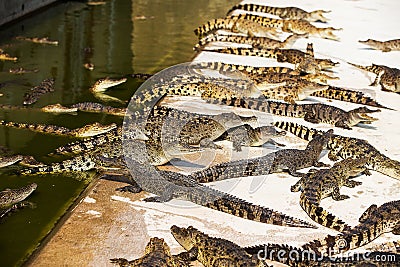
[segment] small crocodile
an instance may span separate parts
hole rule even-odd
[[[300,118],[312,123],[329,123],[341,128],[347,129],[351,129],[351,127],[360,123],[364,123],[368,124],[378,119],[366,115],[369,113],[378,112],[381,110],[371,110],[365,107],[360,107],[349,111],[345,111],[337,107],[320,103],[304,104],[292,104],[267,100],[259,98],[244,98],[230,97],[232,98],[220,99],[204,99],[208,102],[215,104],[220,104],[256,110],[269,113],[280,116],[284,116]]]
[[[312,241],[302,246],[302,248],[314,251],[323,255],[327,254],[332,256],[332,253],[340,253],[363,246],[371,242],[383,234],[391,232],[396,235],[400,235],[400,200],[385,203],[379,207],[374,204],[372,205],[360,216],[358,225],[335,236],[329,235],[324,238]]]
[[[104,92],[109,88],[118,85],[127,81],[127,78],[113,79],[107,77],[97,80],[95,83],[89,90],[94,93],[103,92]]]
[[[36,68],[34,69],[25,69],[21,67],[17,67],[19,68],[11,68],[9,69],[9,73],[16,74],[21,74],[32,73],[36,73],[40,70]]]
[[[286,49],[291,48],[294,43],[300,38],[306,35],[301,35],[293,34],[288,37],[283,41],[278,40],[265,37],[254,37],[231,35],[221,35],[213,34],[203,38],[199,40],[198,44],[195,45],[194,50],[199,51],[206,45],[211,42],[230,42],[242,44],[248,44],[255,48],[273,49],[276,48]]]
[[[249,124],[246,124],[231,128],[226,131],[216,140],[228,140],[232,141],[234,150],[237,151],[242,151],[241,146],[261,146],[268,142],[274,145],[281,146],[285,146],[282,144],[280,144],[271,139],[273,137],[277,137],[286,135],[286,131],[276,131],[273,126],[264,126],[253,128]]]
[[[374,250],[362,253],[352,253],[348,256],[343,256],[339,255],[335,256],[326,256],[318,255],[313,251],[291,246],[284,244],[273,244],[269,243],[269,244],[258,245],[244,248],[246,252],[253,256],[257,256],[259,259],[279,262],[287,265],[291,267],[368,267],[398,267],[398,263],[400,260],[400,254],[396,253],[378,251]],[[381,259],[387,259],[384,261]]]
[[[358,41],[361,43],[369,46],[374,49],[379,50],[383,51],[381,52],[400,51],[400,39],[396,39],[384,41],[380,41],[372,39],[368,39],[365,41]]]
[[[60,104],[53,104],[45,106],[41,108],[29,108],[25,106],[20,106],[5,104],[0,104],[0,109],[5,110],[14,110],[33,111],[40,111],[50,113],[60,114],[65,113],[67,114],[71,113],[75,113],[79,110],[78,109],[65,107]]]
[[[80,103],[74,104],[69,108],[76,109],[79,111],[97,113],[102,113],[109,114],[117,116],[125,116],[126,110],[126,108],[117,108],[100,104],[101,103],[87,102],[84,102]]]
[[[0,209],[4,210],[9,208],[16,204],[21,202],[26,199],[29,195],[31,195],[33,191],[35,191],[37,187],[37,183],[33,183],[26,186],[20,188],[14,189],[8,189],[8,188],[0,192]]]
[[[318,135],[311,141],[310,141],[305,150],[293,149],[284,149],[270,153],[265,156],[222,163],[204,169],[190,174],[193,179],[201,183],[204,183],[234,178],[250,176],[266,175],[272,173],[280,172],[287,170],[292,176],[302,176],[304,175],[297,170],[314,166],[319,167],[330,166],[318,161],[322,150],[325,148],[333,130],[331,130],[322,135]]]
[[[177,255],[177,257],[186,260],[199,260],[205,267],[224,266],[228,266],[237,267],[241,266],[252,267],[265,267],[269,266],[255,256],[254,257],[249,254],[240,246],[230,241],[221,238],[211,237],[191,226],[185,228],[174,225],[171,228],[171,232],[176,240],[186,251]]]
[[[370,86],[374,86],[381,85],[382,90],[387,91],[396,92],[396,93],[400,92],[400,70],[396,68],[386,67],[388,66],[372,64],[371,66],[363,66],[347,62],[351,65],[362,70],[364,70],[376,74],[376,78],[375,79],[371,84]]]
[[[84,127],[74,129],[72,130],[61,126],[41,124],[31,124],[23,123],[11,122],[0,120],[0,125],[8,127],[16,128],[21,129],[27,129],[31,131],[45,134],[49,134],[65,136],[82,137],[87,137],[95,135],[102,133],[107,132],[117,127],[115,123],[108,125],[102,125],[98,123],[95,123],[83,126]]]
[[[43,38],[35,37],[29,37],[17,36],[16,39],[19,40],[28,41],[34,43],[41,44],[56,45],[56,46],[58,45],[58,41],[51,40],[47,37],[41,37]]]
[[[55,91],[54,90],[54,86],[55,80],[52,78],[48,79],[46,79],[42,81],[39,85],[31,88],[29,92],[24,95],[23,105],[30,105],[38,101],[41,96],[47,93]]]
[[[364,166],[369,159],[367,158],[356,159],[348,158],[336,163],[329,169],[313,170],[300,179],[296,184],[291,187],[291,191],[294,192],[302,191],[300,197],[300,206],[304,209],[311,219],[324,226],[341,232],[350,230],[351,227],[335,216],[326,211],[320,204],[321,200],[332,195],[332,199],[338,201],[349,198],[349,196],[340,194],[340,189],[342,186],[353,187],[362,183],[352,180],[348,178],[358,175],[367,171]]]
[[[17,57],[13,57],[11,56],[7,53],[0,49],[0,60],[5,61],[17,61],[18,59]]]
[[[257,23],[250,20],[242,19],[236,19],[224,18],[222,19],[216,19],[209,21],[195,29],[194,32],[200,38],[205,36],[210,33],[214,32],[221,29],[226,30],[230,30],[233,32],[245,34],[251,37],[275,37],[277,33],[276,29],[272,27],[267,26],[263,26]]]
[[[130,267],[128,266],[137,267],[188,267],[190,266],[188,262],[179,259],[175,256],[171,255],[170,249],[166,242],[162,238],[152,237],[146,246],[145,251],[145,255],[140,258],[130,261],[124,258],[118,258],[110,259],[111,263],[117,264],[122,267]]]
[[[327,147],[330,151],[328,155],[329,159],[336,161],[340,158],[344,159],[349,157],[356,158],[362,158],[367,157],[369,159],[366,165],[367,168],[377,171],[390,177],[400,180],[400,161],[393,160],[381,153],[374,147],[365,140],[337,135],[332,135],[328,143]],[[284,130],[306,140],[311,140],[315,134],[322,132],[320,131],[297,124],[289,122],[275,122],[273,126]]]
[[[306,20],[310,22],[316,22],[318,21],[323,22],[327,22],[327,18],[323,16],[324,13],[328,13],[331,11],[317,10],[310,12],[308,12],[300,8],[296,7],[277,7],[261,5],[253,4],[238,4],[233,7],[227,12],[228,16],[232,12],[236,10],[241,10],[255,12],[269,13],[270,14],[276,15],[283,19],[301,19]]]
[[[227,17],[230,19],[243,19],[248,20],[259,23],[261,25],[267,27],[272,27],[282,29],[282,31],[297,34],[308,34],[309,36],[313,36],[337,41],[340,39],[332,31],[338,31],[343,29],[337,29],[332,27],[320,28],[313,25],[309,22],[301,19],[297,20],[291,19],[287,20],[277,19],[273,19],[268,17],[255,15],[251,14],[239,14],[241,15]]]

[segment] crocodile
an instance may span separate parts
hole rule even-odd
[[[227,48],[213,49],[205,50],[203,51],[214,52],[246,56],[253,56],[271,58],[275,58],[279,62],[286,62],[297,65],[302,65],[303,61],[307,59],[316,62],[314,63],[308,63],[315,65],[314,69],[309,70],[309,73],[315,73],[324,70],[329,69],[339,64],[329,59],[320,59],[312,57],[308,54],[299,50],[295,49],[282,49],[274,48],[276,49],[253,48],[247,48],[241,47],[233,48],[229,47]],[[306,72],[304,66],[303,68],[304,72]]]
[[[60,114],[64,113],[68,114],[73,113],[75,113],[79,110],[76,108],[71,108],[65,107],[60,104],[55,104],[47,105],[41,108],[29,108],[25,106],[20,106],[5,104],[0,104],[0,109],[3,110],[10,110],[31,111],[40,111],[49,113]]]
[[[275,19],[267,17],[250,14],[239,14],[241,15],[231,16],[227,19],[240,20],[244,19],[259,23],[261,25],[267,27],[272,27],[280,29],[285,32],[297,34],[307,34],[311,36],[338,41],[340,39],[332,32],[343,30],[340,28],[327,27],[325,28],[319,28],[313,25],[309,22],[305,20],[301,19],[295,20],[291,19],[285,20],[279,19]]]
[[[341,232],[350,230],[351,227],[335,216],[326,211],[320,204],[321,200],[329,196],[331,196],[333,200],[338,201],[349,198],[349,196],[340,194],[340,189],[343,185],[352,188],[362,183],[355,181],[348,178],[364,173],[370,174],[364,166],[369,159],[367,158],[362,158],[356,159],[348,158],[334,164],[330,169],[312,170],[291,187],[291,192],[297,192],[301,190],[300,201],[300,206],[304,209],[311,219],[324,226]]]
[[[305,150],[295,149],[284,149],[276,151],[260,157],[239,160],[218,164],[190,174],[193,179],[201,183],[204,183],[240,177],[266,175],[272,173],[280,172],[287,170],[292,175],[298,177],[304,175],[297,170],[307,168],[312,166],[319,167],[330,166],[318,161],[322,151],[326,146],[331,134],[333,133],[333,129],[322,135],[318,135],[311,141],[310,141]]]
[[[212,237],[202,232],[191,226],[185,228],[174,225],[171,228],[171,232],[176,240],[186,251],[177,255],[177,257],[186,260],[197,260],[202,263],[205,267],[224,266],[228,266],[237,267],[241,266],[256,267],[267,267],[268,265],[260,260],[256,256],[252,256],[248,253],[240,246],[228,240],[214,237]]]
[[[237,151],[242,151],[241,146],[261,146],[268,142],[274,145],[281,146],[285,146],[282,144],[280,144],[271,139],[273,137],[277,137],[286,135],[286,131],[276,131],[273,126],[264,126],[253,128],[248,124],[244,124],[236,127],[231,128],[224,132],[217,140],[227,140],[232,141],[234,150]]]
[[[55,45],[57,46],[59,41],[51,40],[47,37],[41,37],[43,38],[35,37],[29,37],[17,36],[16,38],[17,40],[28,41],[34,43],[40,44]]]
[[[0,168],[2,168],[15,164],[15,163],[19,162],[25,158],[21,155],[11,155],[9,156],[0,156]]]
[[[91,86],[89,90],[94,93],[103,92],[104,92],[109,88],[118,85],[127,81],[127,78],[113,79],[107,77],[105,78],[104,78],[97,80],[93,86]]]
[[[267,243],[269,244],[257,245],[248,247],[244,247],[244,250],[251,255],[256,256],[264,261],[266,260],[278,262],[285,264],[291,267],[367,267],[397,267],[400,260],[400,253],[383,252],[378,250],[374,250],[362,253],[356,253],[354,252],[347,256],[341,255],[336,255],[326,256],[318,255],[313,251],[291,246],[284,244],[279,244]],[[381,259],[387,259],[384,261]]]
[[[386,67],[388,66],[372,64],[371,66],[365,66],[354,64],[349,62],[347,63],[351,65],[362,70],[364,70],[376,74],[376,78],[375,79],[371,84],[370,86],[374,86],[381,85],[381,89],[385,91],[389,91],[398,93],[399,91],[400,93],[400,70],[396,68]]]
[[[174,267],[188,267],[190,266],[188,262],[179,259],[175,256],[171,255],[170,249],[166,242],[162,238],[152,237],[146,246],[145,251],[145,255],[140,258],[130,261],[124,258],[118,258],[110,259],[111,263],[117,264],[122,267],[134,266],[139,267]]]
[[[211,42],[230,42],[242,44],[248,44],[255,48],[272,49],[277,48],[286,49],[291,48],[294,43],[300,38],[306,35],[301,35],[293,34],[288,37],[283,41],[278,40],[265,37],[254,37],[231,35],[221,35],[213,34],[200,39],[193,49],[196,51],[200,51],[206,45]]]
[[[261,5],[253,4],[239,4],[234,6],[227,12],[228,16],[232,12],[236,10],[241,10],[255,12],[269,13],[270,14],[276,15],[283,19],[301,19],[306,20],[310,22],[316,22],[318,21],[323,22],[327,22],[328,19],[324,17],[323,13],[328,13],[331,11],[317,10],[309,12],[297,7],[277,7]]]
[[[232,32],[245,34],[251,37],[270,37],[274,38],[277,34],[275,27],[263,26],[250,20],[242,19],[238,19],[222,18],[220,19],[214,19],[200,26],[194,30],[195,35],[197,35],[200,39],[210,33],[223,29],[224,30],[231,30]]]
[[[391,232],[396,235],[400,235],[400,200],[396,200],[385,203],[379,207],[375,204],[372,205],[360,216],[358,225],[335,236],[329,235],[321,239],[314,240],[303,245],[302,248],[311,250],[323,255],[327,254],[330,255],[343,252],[363,246],[371,242],[383,234]]]
[[[81,103],[77,103],[70,106],[70,108],[85,112],[102,113],[109,114],[117,116],[125,116],[126,110],[126,108],[117,108],[100,104],[101,103],[87,102],[83,102]]]
[[[7,53],[0,49],[0,60],[5,61],[17,61],[18,59],[17,57],[13,57],[11,56]]]
[[[311,93],[311,96],[320,97],[330,99],[334,99],[342,101],[348,102],[365,105],[381,108],[392,110],[394,109],[382,105],[375,100],[368,96],[367,96],[362,92],[333,86],[329,86],[327,89]]]
[[[31,88],[29,92],[24,95],[23,104],[24,105],[30,105],[38,101],[41,96],[47,93],[53,92],[54,90],[54,86],[55,80],[52,78],[48,79],[46,79],[42,81],[39,85]]]
[[[348,129],[360,123],[364,123],[369,124],[378,119],[366,115],[369,113],[379,112],[381,110],[371,110],[365,107],[360,107],[349,111],[345,111],[337,107],[320,103],[302,104],[292,104],[267,100],[260,98],[244,98],[230,97],[232,98],[218,99],[204,99],[208,102],[215,104],[220,104],[256,110],[269,113],[280,116],[286,116],[300,118],[304,118],[304,120],[313,123],[329,123],[337,127]]]
[[[361,158],[365,157],[370,158],[365,166],[369,169],[374,170],[393,178],[400,180],[400,162],[396,160],[391,159],[377,150],[377,149],[370,144],[366,140],[338,135],[332,135],[328,143],[327,147],[330,151],[328,155],[329,159],[336,161],[340,158],[344,159],[349,157],[354,158]],[[284,130],[306,140],[311,140],[315,134],[323,132],[294,123],[288,122],[275,122],[273,126]]]
[[[36,73],[40,70],[36,68],[34,69],[27,69],[20,67],[16,68],[11,68],[9,69],[9,73],[16,74],[21,74],[32,73]]]
[[[82,137],[87,137],[95,135],[102,133],[107,132],[117,127],[115,123],[108,125],[102,125],[98,123],[89,124],[82,127],[78,128],[72,130],[65,127],[53,125],[39,124],[31,124],[23,123],[11,122],[0,120],[0,125],[8,127],[16,128],[21,129],[27,129],[31,131],[45,134],[49,134],[65,136]]]
[[[384,41],[380,41],[372,39],[368,39],[364,41],[358,41],[363,44],[367,45],[374,49],[379,50],[383,51],[381,52],[400,51],[400,39],[396,39]]]
[[[0,218],[4,217],[11,212],[19,208],[25,207],[25,206],[30,203],[27,203],[23,201],[28,197],[35,191],[37,187],[37,183],[31,183],[31,184],[15,189],[10,189],[8,188],[0,192]]]

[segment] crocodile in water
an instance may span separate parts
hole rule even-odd
[[[55,80],[51,78],[50,79],[46,79],[42,81],[39,85],[32,88],[31,88],[29,92],[24,95],[23,105],[30,105],[38,101],[41,96],[47,93],[55,91],[54,90],[54,86]]]
[[[35,37],[29,37],[17,36],[16,39],[19,40],[28,41],[34,43],[41,44],[56,45],[56,46],[58,45],[58,41],[51,40],[47,37],[41,37],[43,38]]]

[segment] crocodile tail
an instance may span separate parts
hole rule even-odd
[[[95,167],[95,163],[90,156],[85,155],[81,156],[78,156],[72,159],[66,160],[59,163],[54,163],[50,165],[41,166],[24,169],[20,171],[20,174],[25,175],[45,174],[54,173],[77,171],[85,171],[93,169]]]
[[[227,19],[213,19],[195,29],[194,32],[197,36],[201,37],[207,34],[208,33],[221,29],[232,29],[235,23],[235,20]]]
[[[371,106],[393,110],[395,110],[387,107],[386,107],[378,103],[373,99],[371,97],[365,96],[362,92],[335,87],[331,86],[329,86],[329,88],[325,90],[315,92],[311,94],[311,96],[322,97],[322,98],[333,99],[348,102],[360,104]]]
[[[276,127],[291,133],[305,140],[309,141],[313,139],[314,137],[318,132],[318,131],[312,128],[309,128],[299,124],[291,122],[282,121],[278,121],[273,124]]]
[[[10,122],[2,120],[0,120],[0,125],[1,125],[13,128],[23,129],[27,129],[34,132],[38,132],[42,133],[60,135],[69,135],[71,134],[71,130],[67,128],[59,126],[42,124],[30,124],[24,123]]]
[[[247,13],[242,14],[228,17],[229,19],[236,20],[247,20],[255,22],[261,25],[262,26],[268,27],[281,28],[283,25],[283,20],[279,19],[275,19],[263,16],[260,16]]]
[[[233,6],[227,13],[227,15],[230,15],[233,11],[237,10],[241,10],[253,12],[258,12],[274,14],[275,13],[271,13],[274,12],[275,8],[273,7],[260,5],[254,4],[240,4]]]
[[[351,227],[337,217],[327,211],[317,204],[311,201],[310,200],[306,195],[302,193],[301,195],[300,204],[301,206],[306,212],[312,220],[320,224],[321,225],[340,232],[347,231],[351,229]]]
[[[316,228],[315,226],[307,222],[300,219],[295,218],[262,206],[256,205],[228,194],[224,194],[224,195],[211,202],[208,202],[205,206],[216,210],[226,212],[232,215],[243,218],[258,222],[269,224],[291,227]]]

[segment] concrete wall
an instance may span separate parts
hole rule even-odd
[[[21,17],[27,14],[57,1],[58,0],[0,0],[0,26],[6,23]]]

